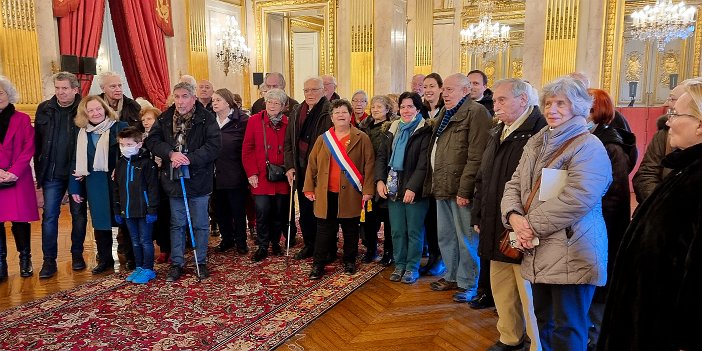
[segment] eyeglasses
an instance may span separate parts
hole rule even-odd
[[[681,114],[676,112],[678,111],[674,110],[671,110],[669,114],[668,112],[668,121],[671,122],[672,122],[679,117],[684,116],[688,117],[693,118],[699,121],[700,120],[697,116],[690,114]]]
[[[282,103],[278,101],[272,100],[267,100],[264,102],[268,105],[275,106],[282,106]]]
[[[303,92],[306,93],[314,92],[322,90],[322,88],[306,88],[308,89],[303,89]]]
[[[367,100],[357,100],[353,99],[352,102],[357,103],[367,103]]]

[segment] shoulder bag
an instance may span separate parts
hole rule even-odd
[[[274,164],[270,163],[267,155],[268,147],[266,136],[265,115],[262,115],[263,138],[264,140],[264,151],[266,162],[266,176],[268,181],[273,182],[278,182],[287,181],[286,171],[284,166]]]

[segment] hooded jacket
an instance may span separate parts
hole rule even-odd
[[[156,215],[158,211],[159,199],[158,169],[150,154],[147,150],[142,148],[138,154],[128,158],[121,155],[115,168],[113,191],[113,209],[115,214],[119,214],[124,218],[144,218],[147,214]]]

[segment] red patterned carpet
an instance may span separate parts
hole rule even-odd
[[[191,263],[182,279],[175,283],[165,283],[167,265],[160,266],[157,279],[146,285],[136,285],[124,281],[124,275],[112,275],[0,313],[0,350],[266,350],[274,348],[326,311],[382,270],[378,264],[358,264],[358,273],[353,276],[343,275],[339,261],[328,266],[324,278],[318,281],[309,281],[310,259],[300,262],[290,258],[288,266],[284,257],[270,257],[260,263],[252,263],[249,257],[235,256],[231,253],[219,254],[211,250],[209,258],[211,277],[198,283],[194,276]]]

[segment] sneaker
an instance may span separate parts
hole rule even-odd
[[[133,282],[136,277],[140,275],[142,271],[142,267],[137,267],[130,275],[126,277],[126,281]]]
[[[167,276],[166,279],[167,282],[174,282],[178,280],[181,276],[183,272],[183,268],[180,266],[173,264],[175,265],[171,265]]]
[[[356,272],[356,268],[354,263],[352,262],[347,262],[345,263],[344,264],[344,273],[347,275],[354,275]]]
[[[407,270],[402,277],[401,282],[407,284],[412,284],[416,282],[420,274],[416,271]]]
[[[57,272],[57,268],[56,261],[54,260],[49,259],[43,261],[43,264],[39,274],[39,278],[41,279],[45,279],[53,277],[56,273]]]
[[[398,282],[402,279],[404,272],[404,270],[399,268],[395,268],[394,272],[390,275],[389,280],[394,282]]]
[[[156,278],[156,273],[154,270],[150,269],[146,269],[136,268],[140,270],[140,274],[137,275],[132,281],[133,283],[138,284],[145,284],[152,280]]]
[[[208,269],[206,264],[198,264],[199,274],[200,274],[199,278],[202,279],[208,278],[210,275],[210,273]]]

